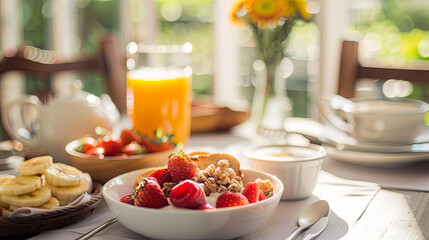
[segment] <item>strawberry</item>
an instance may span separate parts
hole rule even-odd
[[[136,155],[145,153],[145,149],[143,149],[143,147],[135,141],[133,141],[128,144],[127,144],[121,148],[121,152],[127,155]]]
[[[260,189],[259,184],[255,182],[248,182],[245,186],[243,191],[242,194],[248,199],[249,203],[259,202],[259,197]]]
[[[250,204],[249,203],[248,199],[242,194],[240,193],[233,193],[229,191],[226,191],[226,192],[219,196],[219,197],[216,202],[216,208],[232,207],[237,206]]]
[[[100,147],[94,147],[96,148],[92,148],[85,152],[85,154],[92,155],[103,155],[104,153],[104,149]]]
[[[261,201],[267,199],[265,195],[262,190],[259,190],[259,199],[257,200]]]
[[[158,183],[161,187],[162,189],[163,184],[166,182],[172,182],[172,179],[170,174],[167,168],[162,168],[164,169],[160,169],[149,175],[148,177],[152,177],[156,179]]]
[[[147,136],[145,137],[141,137],[139,143],[144,146],[148,149],[148,152],[157,152],[173,148],[175,145],[170,141],[174,134],[167,134],[163,128],[157,128],[154,132],[155,139],[151,139]]]
[[[202,186],[196,182],[192,180],[186,180],[173,187],[170,193],[170,200],[173,205],[180,208],[198,209],[201,206],[205,204],[205,194],[204,190]]]
[[[178,183],[181,181],[195,177],[197,172],[197,166],[195,162],[192,161],[198,161],[193,159],[182,151],[170,155],[168,162],[168,170],[172,178],[172,182]]]
[[[127,194],[123,196],[120,200],[120,202],[126,203],[127,204],[134,205],[134,199],[132,198],[132,194]]]
[[[104,155],[113,156],[117,154],[121,151],[122,144],[121,139],[114,139],[110,136],[104,136],[100,142],[100,148],[101,146],[104,150]]]
[[[152,140],[147,137],[145,138],[141,138],[140,143],[141,145],[145,146],[148,150],[148,152],[157,152],[169,149],[174,147],[174,144],[173,144],[169,142],[161,142],[154,140]]]
[[[123,145],[125,146],[134,141],[136,142],[140,142],[142,137],[135,131],[131,129],[126,129],[122,130],[120,137],[121,140]]]
[[[97,140],[91,137],[84,137],[79,139],[80,144],[77,148],[76,151],[80,152],[85,153],[90,150],[90,149],[95,148],[99,145],[98,144]]]
[[[206,203],[202,205],[197,209],[200,210],[210,210],[215,209],[211,204],[207,203]]]
[[[142,182],[137,186],[133,195],[134,203],[134,205],[142,207],[155,208],[161,208],[166,206],[169,205],[166,197],[162,191],[159,185],[155,180],[144,178]]]

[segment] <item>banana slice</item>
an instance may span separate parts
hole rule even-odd
[[[51,189],[52,196],[63,202],[69,202],[73,201],[83,193],[87,191],[89,189],[89,185],[87,181],[85,180],[86,179],[82,180],[80,184],[76,186],[66,186],[62,187],[54,186],[48,183],[47,182],[46,186]]]
[[[60,205],[59,201],[55,198],[54,197],[50,197],[50,199],[45,203],[40,206],[37,207],[37,208],[50,210],[55,207],[59,207]],[[16,209],[22,208],[17,206],[11,205],[10,205],[9,209],[13,211],[18,210]]]
[[[59,201],[56,198],[52,197],[47,201],[47,202],[37,208],[52,210],[51,209],[55,207],[59,207],[60,205]]]
[[[65,164],[59,163],[54,163],[50,168],[46,169],[43,173],[46,177],[46,181],[51,185],[56,186],[74,186],[79,185],[83,178],[83,174],[81,171],[74,167]]]
[[[10,179],[6,181],[2,184],[0,186],[0,193],[2,196],[5,195],[19,195],[29,193],[34,191],[40,188],[42,185],[41,177],[37,176],[32,176],[20,175],[20,176],[13,178]]]
[[[11,175],[3,175],[1,176],[0,177],[0,185],[4,183],[5,182],[10,179],[15,178],[15,176]]]
[[[2,175],[4,176],[0,176],[0,185],[4,183],[5,182],[10,179],[15,178],[15,176],[11,175]],[[0,207],[3,207],[8,209],[10,206],[11,205],[5,202],[1,201],[1,193],[0,195]]]
[[[33,192],[16,196],[10,195],[2,195],[2,199],[1,200],[8,203],[13,206],[22,207],[37,207],[42,205],[47,202],[50,198],[51,196],[51,192],[49,188],[45,187],[40,187],[40,188]]]
[[[1,217],[4,218],[5,218],[9,217],[12,213],[14,211],[12,211],[7,208],[1,207],[2,213]]]
[[[21,174],[26,175],[34,175],[43,173],[43,171],[53,165],[53,159],[51,156],[47,155],[46,156],[42,156],[33,158],[24,162],[18,166],[18,170]]]

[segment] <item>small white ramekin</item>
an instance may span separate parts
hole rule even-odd
[[[306,198],[311,196],[318,178],[319,173],[321,170],[323,161],[327,154],[325,150],[322,146],[312,144],[307,146],[281,145],[270,145],[256,146],[248,148],[243,151],[243,155],[247,158],[250,168],[266,172],[276,176],[284,183],[284,191],[281,197],[281,200],[297,200]]]

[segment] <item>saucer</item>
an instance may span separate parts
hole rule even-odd
[[[385,153],[363,152],[344,150],[339,150],[336,148],[330,146],[324,145],[329,157],[333,159],[358,165],[373,167],[389,168],[400,167],[410,165],[429,160],[429,152],[423,153],[417,153],[413,152],[405,153]]]
[[[385,143],[371,143],[358,141],[344,132],[341,131],[332,126],[324,126],[323,133],[318,137],[326,149],[329,157],[333,159],[360,165],[376,167],[398,167],[415,163],[429,160],[429,127],[424,126],[420,132],[416,137],[414,143],[395,144]]]
[[[333,147],[337,148],[339,150],[347,150],[361,152],[386,153],[424,153],[429,152],[429,126],[423,126],[421,130],[413,142],[401,143],[379,143],[365,142],[359,141],[355,139],[346,133],[332,126],[324,126],[323,133],[319,136],[319,140],[324,144]]]

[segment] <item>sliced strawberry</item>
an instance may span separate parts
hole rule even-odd
[[[146,152],[144,148],[139,144],[135,141],[133,141],[126,145],[121,148],[121,152],[126,154],[127,155],[135,155],[142,154]]]
[[[200,210],[212,210],[216,209],[211,205],[212,204],[206,203],[202,205],[197,209]]]
[[[148,149],[148,152],[157,152],[173,148],[174,146],[175,145],[169,142],[161,142],[154,140],[152,140],[147,137],[141,139],[140,144],[144,146]]]
[[[101,146],[104,150],[104,155],[113,156],[117,154],[121,151],[122,145],[122,143],[120,139],[114,139],[110,136],[104,136],[101,141],[100,144],[100,148]]]
[[[258,183],[254,182],[250,182],[246,184],[242,193],[248,200],[250,204],[251,203],[258,202],[259,200],[259,194],[260,188]]]
[[[139,143],[140,142],[142,137],[134,130],[130,129],[123,129],[121,133],[120,138],[124,146],[134,141]]]
[[[219,197],[216,202],[216,208],[232,207],[237,206],[250,204],[247,198],[244,195],[240,193],[233,193],[229,191],[228,191],[219,196]]]
[[[132,194],[127,194],[123,196],[120,200],[120,202],[126,203],[127,204],[134,205],[134,199],[132,198]]]
[[[196,182],[192,180],[185,180],[180,183],[173,188],[170,193],[170,200],[173,205],[177,207],[182,208],[197,209],[205,203],[205,194],[204,190],[202,186]]]
[[[162,191],[158,183],[155,181],[151,179],[143,179],[143,180],[135,190],[135,192],[133,195],[134,203],[136,206],[152,208],[161,208],[166,206],[169,205],[166,197]]]
[[[166,182],[172,182],[172,179],[170,174],[167,168],[163,168],[165,169],[160,169],[149,175],[148,177],[152,177],[156,179],[158,183],[161,187],[162,189],[163,184]]]
[[[155,138],[153,139],[149,138],[148,136],[140,138],[140,142],[139,143],[147,148],[149,152],[157,152],[169,149],[174,148],[175,144],[171,142],[171,138],[175,135],[173,134],[167,134],[165,130],[166,129],[160,128],[155,129],[154,134]]]
[[[99,145],[98,144],[97,140],[91,137],[84,137],[79,139],[80,144],[77,148],[76,151],[83,153],[85,153],[90,150],[90,149],[95,148]]]
[[[259,199],[257,200],[261,201],[267,199],[263,191],[261,190],[259,190]]]
[[[170,156],[168,162],[168,170],[172,178],[172,182],[178,183],[181,181],[195,177],[197,172],[197,166],[195,162],[193,161],[196,161],[182,151],[179,152],[171,155]]]
[[[105,150],[103,149],[105,148],[98,147],[94,147],[96,148],[92,148],[85,152],[86,154],[91,155],[103,155]]]

